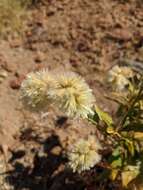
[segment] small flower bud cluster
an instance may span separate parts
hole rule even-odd
[[[130,82],[129,79],[129,78],[133,77],[133,71],[129,68],[124,66],[120,67],[117,65],[115,66],[109,71],[108,75],[108,79],[107,79],[110,84],[112,84],[112,86],[114,90],[119,92],[125,90],[126,86],[128,86]]]
[[[82,173],[80,172],[88,170],[90,169],[96,165],[96,164],[100,162],[101,158],[101,156],[98,152],[99,149],[101,149],[101,146],[97,140],[92,136],[90,136],[87,140],[83,139],[81,139],[75,143],[71,149],[68,154],[69,162],[70,169],[71,167],[74,173],[75,172]]]

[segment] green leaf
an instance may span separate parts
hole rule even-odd
[[[129,152],[133,157],[135,153],[135,151],[134,142],[128,139],[125,139],[125,145],[126,145]]]
[[[139,132],[143,132],[143,122],[142,124],[139,120],[139,122],[135,122],[137,123],[133,122],[131,123],[126,126],[125,127],[126,132],[127,131],[131,130]]]
[[[112,156],[116,157],[120,155],[120,147],[118,146],[119,147],[115,148],[112,154]]]
[[[119,170],[117,169],[112,169],[111,172],[110,177],[112,181],[113,179],[113,182],[116,178],[119,172]]]
[[[96,112],[93,113],[95,114],[89,114],[88,116],[88,120],[93,124],[97,125],[99,121],[99,118]]]
[[[106,123],[108,127],[111,127],[113,125],[113,121],[111,116],[107,113],[103,111],[97,106],[95,106],[95,110],[100,120]]]
[[[143,132],[136,132],[135,131],[134,136],[135,139],[143,141]]]
[[[139,173],[139,168],[140,167],[136,166],[129,165],[125,167],[123,172],[122,173],[121,177],[122,175],[122,183],[124,187],[127,187],[129,183],[137,177],[140,172]]]
[[[121,157],[116,157],[115,160],[113,160],[111,164],[112,168],[117,168],[122,166],[122,161]]]

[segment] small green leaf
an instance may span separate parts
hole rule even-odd
[[[113,182],[116,178],[119,172],[119,170],[117,169],[112,169],[111,172],[110,177],[112,181],[113,179]]]
[[[125,138],[125,143],[127,147],[128,150],[133,157],[135,153],[135,149],[133,141],[126,139]]]
[[[134,134],[134,138],[138,140],[143,140],[143,132],[135,132]]]
[[[115,148],[112,154],[114,157],[121,155],[120,154],[120,147],[116,147],[118,148]]]
[[[113,125],[113,121],[111,116],[107,113],[103,111],[97,106],[95,106],[95,110],[99,118],[99,119],[107,124],[107,126],[111,127]]]
[[[111,164],[112,168],[117,168],[122,166],[122,161],[121,157],[117,157],[116,159],[115,157],[115,161],[114,159]]]
[[[97,125],[99,121],[99,118],[96,112],[93,113],[95,114],[89,114],[88,116],[88,120],[93,124]]]
[[[130,131],[143,132],[143,123],[139,121],[137,122],[131,122],[130,124],[130,122],[126,125],[124,127],[124,131]]]
[[[129,165],[125,167],[123,172],[122,173],[122,183],[124,187],[127,187],[129,183],[137,177],[140,172],[139,171],[139,166],[133,166]]]

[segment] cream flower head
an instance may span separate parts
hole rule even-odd
[[[52,75],[47,71],[49,70],[41,70],[43,71],[29,73],[26,78],[22,83],[21,88],[21,99],[23,100],[24,104],[28,105],[33,108],[43,108],[48,105],[51,101],[51,98],[52,94],[51,89],[54,89],[55,85],[55,82]]]
[[[90,136],[87,140],[81,139],[74,144],[71,150],[69,150],[68,157],[69,161],[69,165],[71,169],[75,172],[81,173],[83,171],[88,170],[94,166],[98,163],[99,163],[101,159],[101,155],[99,153],[98,155],[98,150],[101,149],[101,146],[97,139],[96,139],[92,136]]]
[[[117,91],[123,91],[128,84],[129,86],[130,81],[129,83],[129,78],[133,77],[133,71],[129,68],[124,66],[120,67],[117,65],[115,66],[109,71],[108,76],[108,82],[112,84],[114,90],[115,89]]]
[[[62,72],[64,73],[60,73],[56,78],[57,88],[55,96],[57,105],[60,109],[62,111],[66,114],[71,117],[81,117],[86,118],[90,112],[91,114],[92,112],[92,108],[94,100],[94,98],[91,90],[83,78],[77,74],[76,74],[72,72]]]

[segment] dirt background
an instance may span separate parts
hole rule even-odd
[[[109,101],[105,99],[104,94],[106,93],[105,76],[108,70],[112,65],[120,63],[120,60],[128,59],[143,62],[143,0],[58,0],[43,0],[43,3],[38,3],[27,11],[30,16],[26,23],[23,36],[10,35],[6,40],[0,39],[0,142],[2,153],[0,158],[2,163],[0,169],[0,178],[1,184],[0,189],[29,190],[67,190],[65,189],[74,190],[86,189],[88,190],[101,189],[102,186],[94,187],[86,187],[79,177],[64,169],[66,160],[61,155],[65,147],[76,139],[83,137],[89,134],[96,134],[97,132],[94,126],[90,125],[84,121],[71,121],[59,112],[38,113],[31,113],[23,108],[19,99],[20,92],[19,91],[20,85],[26,74],[31,71],[35,71],[44,68],[51,70],[62,68],[76,72],[83,76],[93,90],[98,104],[107,111],[112,113],[114,109],[114,105]],[[117,189],[116,184],[110,184],[107,189]]]

